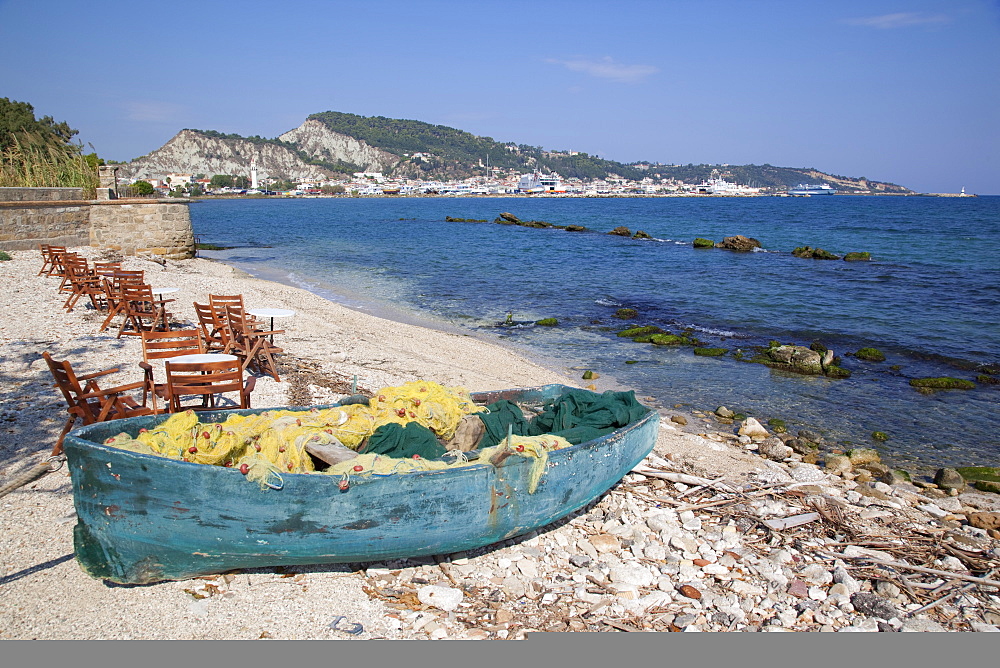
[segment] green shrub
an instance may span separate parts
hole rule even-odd
[[[12,259],[10,255],[6,252],[2,250],[0,250],[0,261],[8,261]]]

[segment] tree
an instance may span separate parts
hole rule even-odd
[[[140,180],[130,185],[135,194],[143,196],[152,194],[155,189],[148,181]]]
[[[210,185],[214,188],[224,188],[233,186],[233,177],[229,175],[213,175],[210,181]]]
[[[52,117],[46,116],[36,120],[33,107],[30,103],[14,101],[7,98],[0,98],[0,151],[14,144],[16,138],[20,137],[19,142],[30,136],[30,143],[37,143],[72,146],[71,141],[78,131],[69,127],[66,122],[56,123]]]

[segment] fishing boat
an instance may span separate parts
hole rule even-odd
[[[282,485],[263,488],[250,482],[238,469],[199,464],[118,449],[103,442],[125,431],[134,438],[140,429],[152,429],[170,416],[148,416],[93,424],[71,432],[64,441],[78,521],[73,533],[77,561],[89,575],[125,585],[182,579],[243,568],[332,563],[359,563],[451,553],[481,547],[543,527],[590,503],[613,486],[653,449],[658,431],[659,413],[648,408],[643,416],[604,436],[548,453],[542,478],[531,480],[533,459],[514,453],[502,460],[474,461],[463,467],[355,479],[347,487],[335,476],[316,474],[283,475]],[[559,384],[472,394],[477,405],[507,399],[521,406],[539,406],[562,395],[568,388]],[[253,415],[275,408],[204,412],[199,415],[201,422],[222,422],[232,414]]]

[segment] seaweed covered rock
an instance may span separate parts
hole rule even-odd
[[[691,345],[692,341],[688,337],[684,336],[675,335],[667,333],[661,333],[659,334],[653,334],[649,336],[649,342],[658,345]]]
[[[819,248],[814,249],[808,246],[796,247],[792,252],[792,256],[809,259],[836,260],[842,259],[839,256]]]
[[[725,348],[717,348],[695,347],[693,351],[695,355],[713,357],[724,356],[728,350]]]
[[[618,308],[614,314],[614,317],[621,319],[633,319],[638,317],[638,310],[631,308]]]
[[[482,223],[489,222],[485,219],[458,218],[458,217],[445,216],[445,222],[473,222]]]
[[[868,361],[881,362],[885,361],[886,357],[880,350],[872,347],[866,347],[860,349],[853,354],[856,358]]]
[[[522,222],[518,217],[508,212],[503,212],[499,214],[497,221],[505,221],[511,224],[517,224]]]
[[[645,232],[641,230],[637,230],[635,234],[631,237],[634,239],[643,240],[647,240],[652,239],[652,236]]]
[[[810,348],[794,345],[782,345],[776,341],[772,341],[770,347],[752,360],[770,367],[808,375],[825,375],[832,378],[845,378],[851,376],[850,371],[838,366],[833,363],[834,357],[832,350],[826,349],[822,354]]]
[[[549,327],[553,327],[558,325],[558,319],[549,317],[551,318],[544,318],[539,320],[535,322],[536,325],[541,326]]]
[[[703,238],[696,238],[693,242],[693,248],[711,248],[715,247],[715,242],[711,240]]]
[[[956,471],[965,481],[969,483],[978,490],[986,492],[1000,493],[1000,467],[957,467]]]
[[[532,221],[522,222],[517,224],[521,226],[531,228],[542,229],[554,227],[555,226],[544,221],[530,220]]]
[[[718,248],[743,252],[747,252],[751,251],[755,248],[760,248],[761,244],[758,240],[740,235],[725,237],[723,241],[714,246]]]
[[[632,233],[631,232],[628,227],[623,226],[619,226],[607,233],[610,235],[621,236],[626,237],[630,237]]]
[[[818,375],[823,373],[822,364],[822,356],[818,353],[803,346],[781,345],[768,350],[766,354],[776,365],[783,365],[796,372],[807,374]]]
[[[857,261],[871,261],[871,256],[870,252],[848,252],[843,259],[848,262]]]
[[[659,333],[663,333],[662,329],[656,326],[645,326],[643,327],[634,327],[618,332],[616,336],[624,338],[633,338],[639,336]]]
[[[587,230],[586,226],[574,225],[566,225],[563,229],[569,232],[582,232]]]
[[[967,380],[949,377],[936,377],[932,378],[926,378],[910,379],[909,384],[915,388],[936,389],[975,389],[975,382]]]

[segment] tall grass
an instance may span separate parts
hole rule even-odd
[[[57,144],[29,134],[26,133],[13,137],[13,143],[0,154],[0,187],[82,187],[84,199],[94,199],[99,181],[96,169],[90,165],[78,147],[71,145]]]

